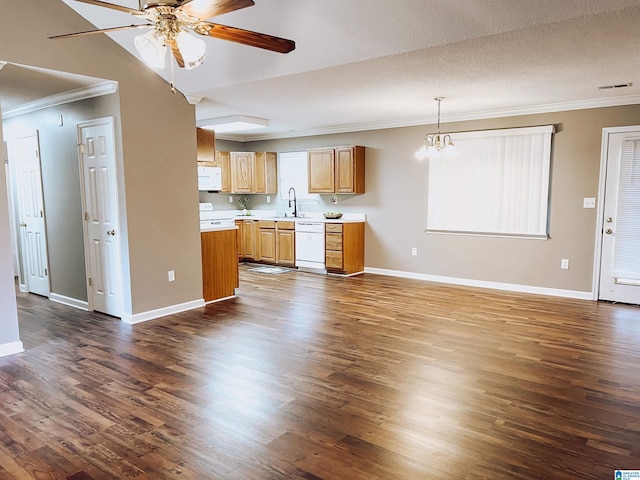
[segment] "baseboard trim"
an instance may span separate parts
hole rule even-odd
[[[485,281],[434,275],[383,269],[369,267],[365,267],[365,272],[373,274],[392,276],[413,279],[464,286],[483,288],[513,292],[535,294],[567,298],[587,300],[594,300],[593,293],[589,292],[559,289],[497,282]]]
[[[16,354],[16,353],[20,353],[24,351],[23,345],[21,341],[17,341],[15,342],[11,342],[3,344],[0,344],[0,357]]]
[[[210,304],[219,302],[235,298],[237,298],[237,295],[233,295],[217,299],[211,300],[207,302],[205,302],[205,305],[209,305]]]
[[[52,301],[59,303],[76,308],[82,310],[87,311],[89,310],[88,306],[88,302],[69,297],[55,293],[51,293],[49,299]]]
[[[149,311],[133,314],[124,314],[120,317],[122,321],[128,324],[135,324],[155,319],[174,314],[193,309],[203,307],[205,304],[202,298],[197,300],[169,306]]]

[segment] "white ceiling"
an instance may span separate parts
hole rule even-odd
[[[442,106],[443,121],[618,104],[640,103],[640,0],[255,0],[257,5],[215,18],[211,21],[295,40],[297,49],[285,55],[211,38],[207,38],[207,61],[191,72],[175,68],[175,85],[185,96],[203,97],[196,107],[197,121],[239,114],[269,119],[270,127],[253,136],[250,132],[228,137],[244,140],[432,123],[436,112],[435,96],[445,96]],[[62,0],[100,29],[141,22],[128,14],[71,0]],[[141,30],[110,33],[111,37],[134,55],[133,39]],[[633,82],[631,88],[599,90],[598,86]],[[121,5],[138,8],[137,0],[111,0]],[[56,41],[71,42],[91,42],[88,36]],[[159,73],[169,81],[170,67]]]

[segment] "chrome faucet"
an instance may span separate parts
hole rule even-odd
[[[297,209],[297,204],[295,188],[294,187],[290,187],[288,194],[288,203],[289,209],[291,206],[291,193],[293,190],[293,209],[294,207],[293,213],[293,217],[297,217],[298,216]]]

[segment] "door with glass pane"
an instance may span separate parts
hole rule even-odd
[[[609,135],[607,155],[604,208],[599,299],[640,305],[640,131],[626,133],[613,133]]]

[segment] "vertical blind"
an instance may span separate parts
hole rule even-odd
[[[622,147],[617,202],[613,272],[616,283],[640,285],[640,151],[640,140],[628,140],[623,143]]]
[[[298,200],[307,201],[317,200],[317,194],[308,194],[308,174],[307,151],[297,151],[293,152],[287,152],[279,153],[278,157],[279,185],[279,197],[281,201],[288,201],[288,196],[290,187],[294,188],[296,192],[296,196]]]
[[[427,231],[438,233],[456,233],[547,238],[547,226],[551,140],[554,126],[535,127],[463,133],[453,135],[458,154],[454,156],[442,156],[429,159]]]

